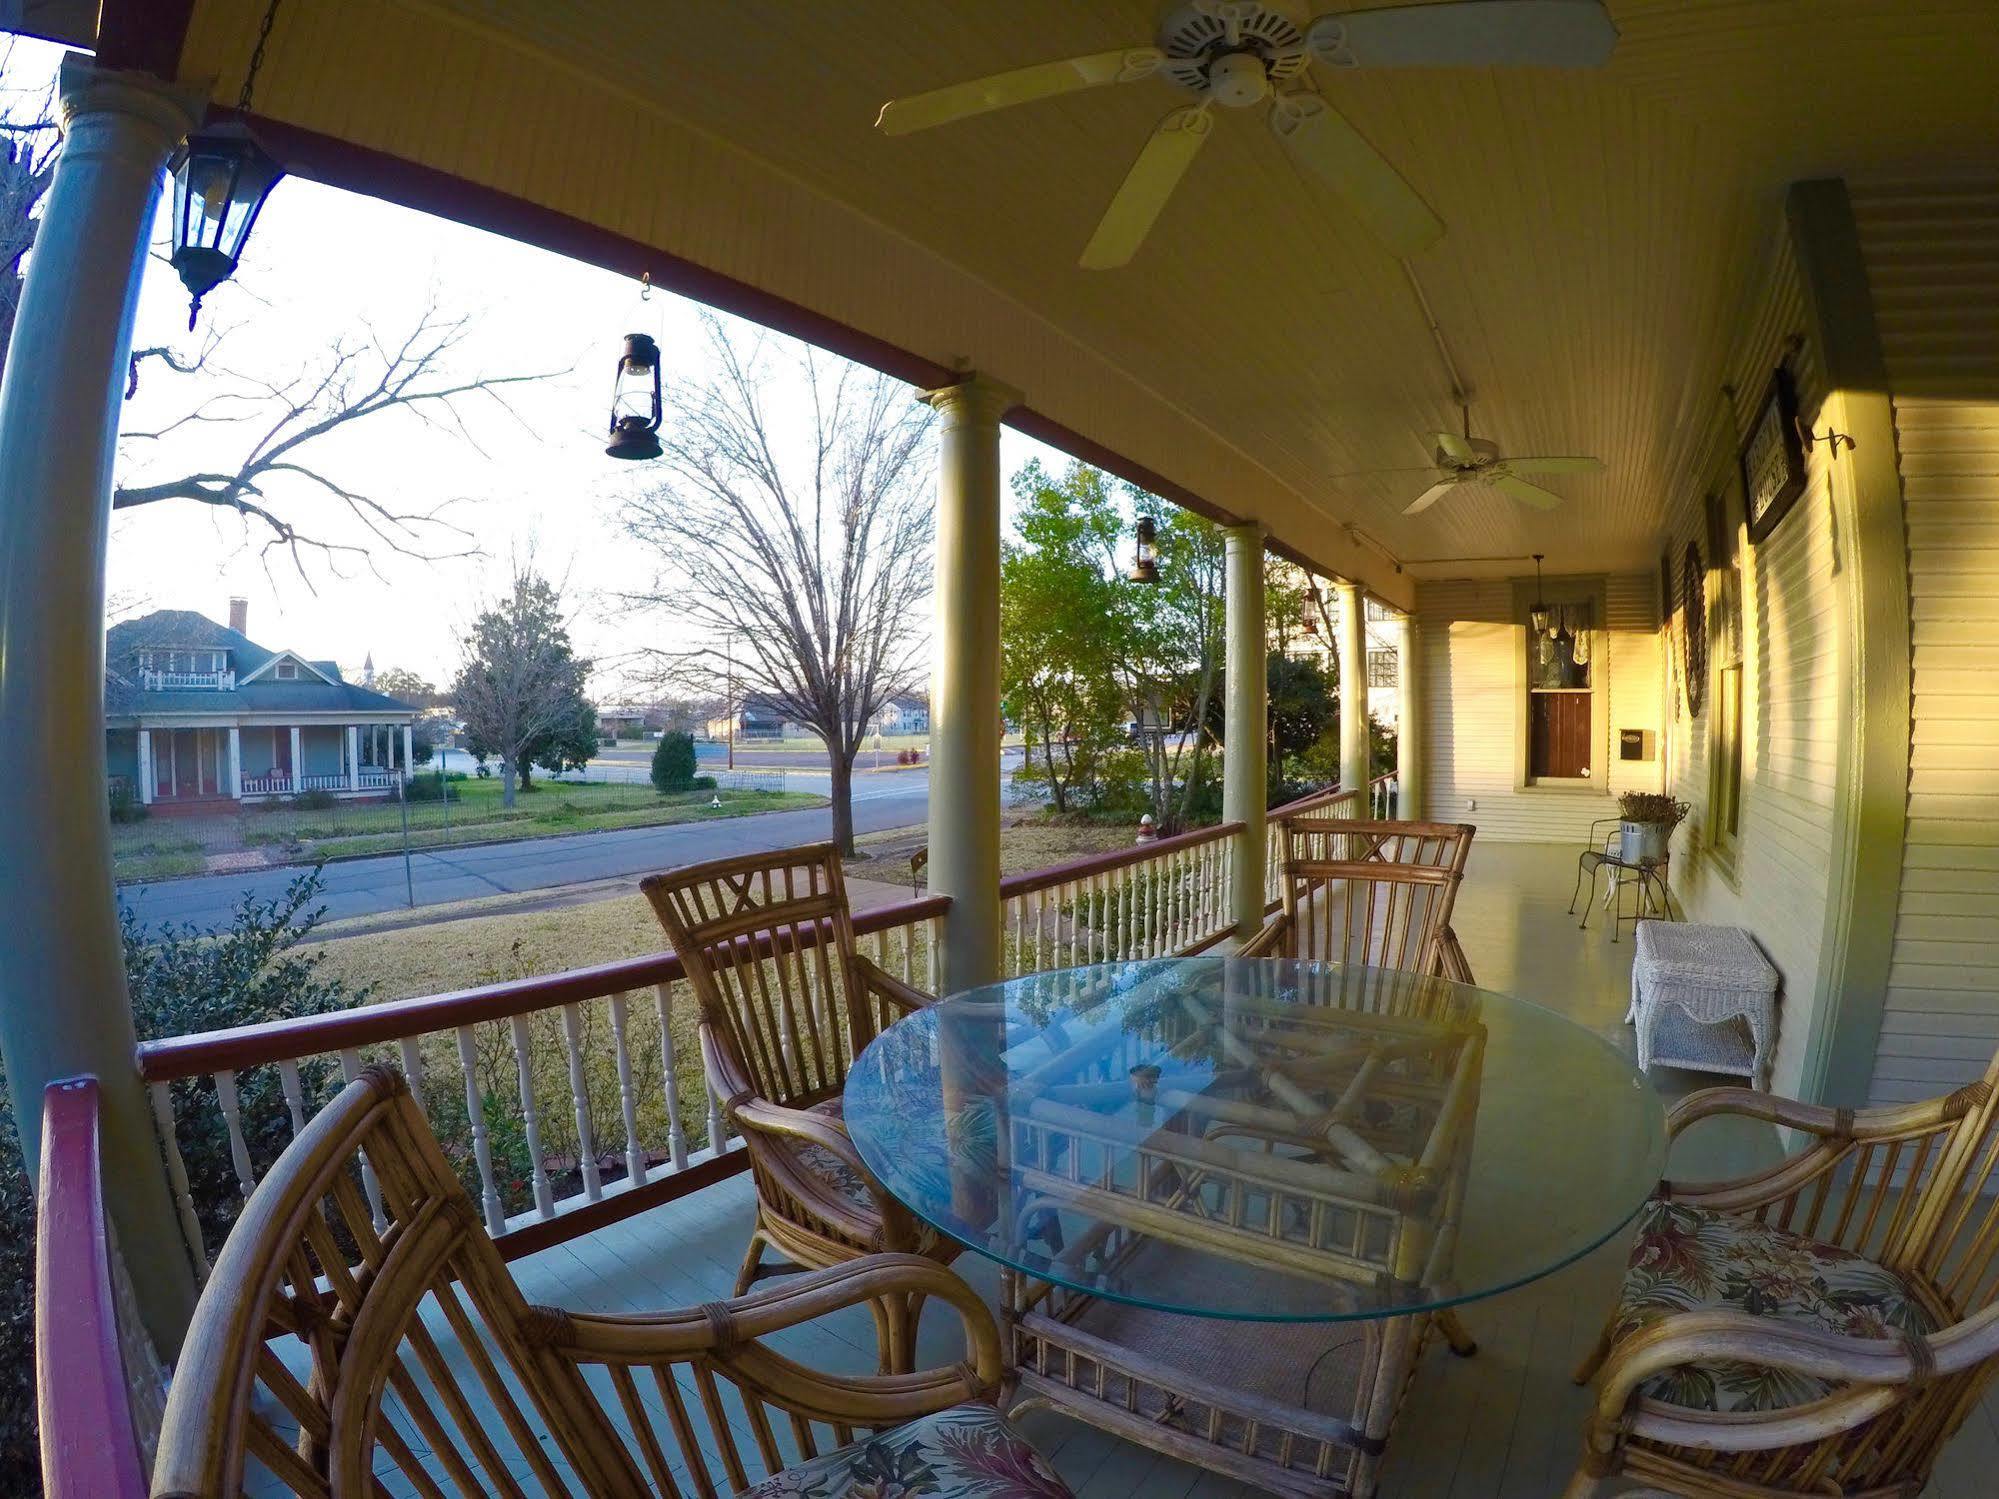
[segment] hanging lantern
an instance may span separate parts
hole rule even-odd
[[[1156,553],[1157,528],[1152,516],[1139,516],[1135,529],[1135,555],[1127,578],[1134,583],[1153,584],[1161,582]]]
[[[657,435],[662,419],[659,349],[653,337],[642,333],[627,334],[623,352],[618,363],[609,431],[612,439],[606,449],[607,456],[625,460],[645,460],[660,457],[662,449]]]
[[[1309,636],[1317,637],[1320,622],[1319,613],[1322,603],[1322,595],[1315,584],[1308,584],[1304,598],[1301,602],[1300,613],[1303,630]]]
[[[1551,611],[1542,599],[1541,566],[1544,554],[1533,554],[1536,567],[1536,600],[1530,610],[1530,625],[1534,632],[1552,639],[1555,633],[1551,626]]]
[[[234,274],[252,228],[268,194],[284,174],[275,160],[264,151],[242,119],[249,113],[255,79],[261,67],[278,0],[270,0],[236,105],[237,117],[192,132],[176,150],[169,165],[173,180],[173,243],[169,259],[191,295],[188,329],[193,330],[204,295]]]

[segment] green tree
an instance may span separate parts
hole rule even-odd
[[[412,669],[391,667],[377,672],[373,681],[373,689],[417,708],[427,708],[435,705],[438,695],[435,685]]]
[[[452,688],[452,700],[466,724],[467,748],[476,756],[496,755],[501,761],[503,806],[514,806],[517,783],[525,783],[535,763],[556,771],[587,762],[596,747],[594,712],[583,692],[591,663],[574,655],[559,589],[534,569],[531,561],[516,561],[507,589],[479,614],[462,644],[463,660]]]
[[[653,785],[663,794],[678,794],[690,790],[696,771],[696,753],[692,735],[684,731],[668,731],[662,735],[653,754],[650,773]]]

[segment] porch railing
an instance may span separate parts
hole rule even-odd
[[[730,1147],[720,1105],[701,1074],[692,998],[676,955],[662,953],[579,970],[333,1013],[148,1042],[139,1047],[139,1065],[152,1097],[165,1163],[192,1261],[205,1271],[211,1238],[220,1239],[226,1186],[247,1196],[271,1161],[331,1093],[374,1060],[400,1066],[503,1252],[510,1258],[557,1243],[707,1185],[746,1167],[746,1157]],[[854,927],[870,957],[908,981],[934,988],[945,897],[931,897],[855,914]],[[375,1200],[377,1185],[364,1174],[363,1189]]]
[[[293,788],[291,777],[287,774],[273,774],[262,776],[246,776],[242,778],[242,790],[245,795],[273,794],[289,794]]]

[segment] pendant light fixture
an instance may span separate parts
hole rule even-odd
[[[1543,599],[1541,570],[1544,554],[1533,554],[1533,559],[1536,565],[1536,600],[1530,611],[1530,626],[1536,634],[1552,637],[1551,624],[1551,612]]]
[[[1157,525],[1151,516],[1141,515],[1137,520],[1135,528],[1135,550],[1133,563],[1127,576],[1130,582],[1152,585],[1161,581],[1156,552]]]

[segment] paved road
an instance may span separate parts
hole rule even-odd
[[[572,835],[564,837],[413,852],[409,863],[418,906],[623,877],[728,854],[806,843],[830,836],[830,813],[825,807],[720,820]],[[271,869],[129,885],[119,893],[143,920],[189,922],[210,929],[226,924],[231,910],[247,890],[266,900],[282,892],[297,870]],[[326,866],[324,899],[329,920],[408,908],[403,856],[399,855],[332,862]],[[856,832],[867,833],[919,824],[928,816],[928,772],[856,776],[853,804]],[[824,793],[826,776],[792,772],[787,788]]]

